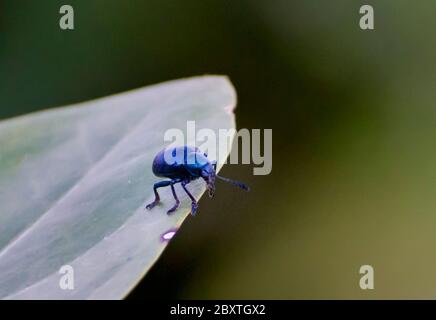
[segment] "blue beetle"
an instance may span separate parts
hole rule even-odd
[[[183,189],[192,201],[191,214],[195,216],[198,206],[198,204],[196,200],[186,187],[191,181],[201,178],[206,182],[208,192],[210,197],[213,197],[215,190],[215,179],[218,178],[237,186],[249,192],[249,187],[242,183],[220,176],[216,174],[216,161],[209,161],[206,154],[196,147],[184,146],[161,150],[155,157],[152,166],[152,170],[155,176],[169,178],[170,180],[161,181],[154,184],[153,190],[156,199],[145,207],[150,210],[160,202],[160,197],[156,189],[167,186],[171,186],[173,196],[176,202],[174,206],[167,211],[167,215],[173,213],[179,206],[180,202],[175,191],[174,184],[181,183]],[[171,163],[165,159],[167,155],[171,155]]]

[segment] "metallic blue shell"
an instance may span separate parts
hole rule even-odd
[[[201,177],[201,170],[207,166],[211,165],[205,154],[199,149],[195,147],[184,146],[180,147],[174,147],[169,149],[165,149],[161,151],[155,156],[152,167],[152,170],[155,175],[159,177],[164,177],[172,179],[195,179]],[[165,153],[171,156],[172,163],[168,163],[165,158]]]

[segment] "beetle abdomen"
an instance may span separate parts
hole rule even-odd
[[[180,178],[187,178],[192,176],[185,168],[187,154],[191,152],[196,152],[198,148],[189,147],[185,146],[186,147],[180,147],[169,149],[165,149],[159,152],[155,157],[153,161],[152,168],[153,173],[157,176],[161,177],[165,177],[173,179]],[[164,154],[167,152],[171,152],[166,155]]]

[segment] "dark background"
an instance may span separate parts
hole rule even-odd
[[[167,80],[203,74],[224,74],[229,76],[238,93],[237,128],[273,128],[273,172],[267,176],[252,176],[252,166],[226,165],[222,174],[247,182],[253,189],[248,195],[219,184],[215,199],[201,199],[199,216],[188,219],[157,263],[129,297],[142,298],[435,298],[436,236],[436,125],[435,1],[388,0],[381,1],[204,0],[165,1],[161,0],[75,0],[61,1],[1,0],[0,5],[0,119],[34,111],[87,100]],[[370,263],[375,269],[375,290],[363,291],[358,287],[359,267]],[[371,3],[375,10],[375,31],[362,31],[359,27],[359,7]],[[59,27],[59,8],[64,4],[72,5],[75,11],[75,31],[61,31]]]

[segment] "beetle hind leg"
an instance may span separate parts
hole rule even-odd
[[[153,189],[155,197],[155,200],[151,203],[146,206],[146,209],[150,210],[156,206],[160,201],[160,199],[157,189],[163,187],[170,185],[173,182],[171,181],[161,181],[159,182],[154,184]]]
[[[171,188],[174,198],[176,201],[175,205],[170,209],[167,212],[167,214],[170,214],[174,212],[179,207],[180,201],[177,196],[174,186],[175,183],[180,181],[171,181]]]

